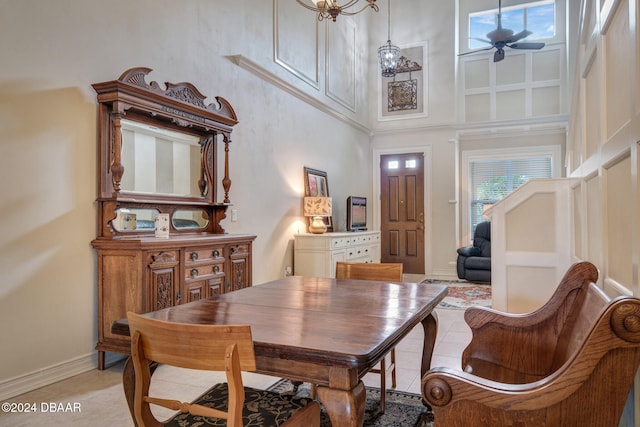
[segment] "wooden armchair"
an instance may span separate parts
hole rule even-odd
[[[398,282],[402,282],[403,278],[403,264],[399,263],[367,263],[345,262],[336,262],[336,268],[335,277],[341,279],[369,280]],[[390,364],[386,366],[386,355],[380,360],[380,369],[372,369],[368,372],[379,373],[381,377],[380,381],[381,397],[379,413],[385,413],[386,403],[386,379],[388,370],[391,370],[392,382],[392,388],[396,388],[396,363],[395,348],[390,351]]]
[[[256,364],[250,325],[215,325],[185,324],[151,319],[129,312],[128,317],[132,339],[132,359],[135,371],[134,420],[140,427],[174,425],[201,425],[239,427],[246,425],[271,427],[278,426],[320,426],[320,406],[314,400],[243,387],[241,371],[254,371]],[[201,370],[226,371],[227,383],[215,385],[194,403],[182,402],[178,400],[149,396],[151,378],[150,361],[162,364]],[[157,420],[151,410],[151,405],[157,405],[181,412],[171,419],[164,421]]]
[[[422,378],[422,396],[433,408],[436,427],[513,426],[617,426],[640,362],[640,299],[629,297],[608,298],[595,284],[599,273],[591,263],[583,262],[572,266],[549,301],[537,311],[522,315],[511,315],[484,308],[470,308],[465,313],[465,319],[472,331],[472,341],[462,354],[463,371],[444,368],[431,369]]]

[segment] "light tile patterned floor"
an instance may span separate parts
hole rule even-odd
[[[122,362],[104,371],[94,370],[8,400],[12,402],[35,403],[38,411],[34,413],[12,414],[0,412],[0,426],[6,427],[58,426],[129,427],[132,423],[121,386]],[[461,353],[470,340],[471,334],[463,319],[464,310],[437,309],[438,321],[438,334],[432,366],[443,366],[459,369]],[[179,399],[192,400],[222,378],[220,374],[206,373],[160,366],[154,375],[152,387],[159,389],[180,390]],[[422,327],[418,325],[396,348],[397,366],[397,389],[420,394],[420,362],[423,334]],[[277,378],[255,374],[245,373],[243,378],[246,385],[264,389],[278,380]],[[79,404],[80,412],[41,412],[42,404],[49,402]],[[367,386],[379,386],[379,374],[367,374],[363,379]],[[158,416],[168,416],[168,413],[157,411]]]

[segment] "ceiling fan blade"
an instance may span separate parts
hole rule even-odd
[[[532,32],[527,30],[524,30],[519,33],[515,34],[514,35],[510,37],[511,38],[505,42],[507,43],[512,43],[527,37],[532,34],[534,34]]]
[[[514,43],[507,46],[511,47],[509,48],[516,49],[540,49],[544,47],[546,43]]]
[[[489,47],[481,49],[478,49],[471,51],[458,54],[458,56],[462,56],[478,52],[483,51],[489,50],[493,49],[493,46],[489,46]]]
[[[473,37],[469,39],[479,41],[481,42],[491,44],[493,43],[489,40],[480,38]]]
[[[498,49],[494,54],[493,63],[498,62],[504,59],[505,54],[503,49]]]

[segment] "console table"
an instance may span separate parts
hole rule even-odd
[[[333,232],[321,234],[295,234],[294,251],[294,271],[295,275],[335,278],[335,262],[342,261],[371,263],[380,261],[380,231],[365,231],[363,232]]]

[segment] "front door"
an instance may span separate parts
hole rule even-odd
[[[381,262],[398,262],[404,264],[403,273],[418,274],[425,274],[424,231],[424,157],[422,153],[410,153],[404,154],[382,155],[380,167],[381,185]]]

